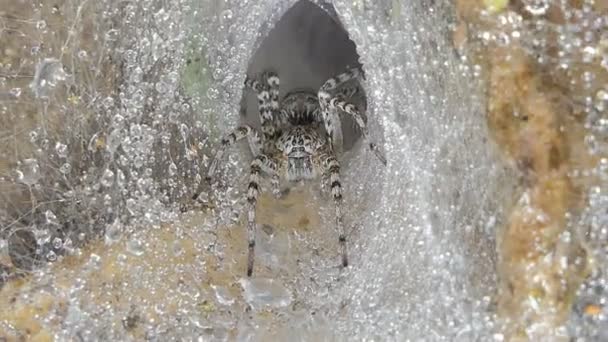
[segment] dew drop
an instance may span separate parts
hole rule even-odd
[[[222,305],[228,306],[232,305],[235,301],[234,297],[233,297],[227,289],[221,286],[219,286],[211,285],[215,293],[218,303]]]
[[[29,85],[37,98],[47,98],[50,90],[56,86],[60,81],[64,81],[67,77],[67,75],[63,69],[63,66],[59,60],[52,58],[46,58],[37,65],[33,80]]]
[[[545,14],[549,8],[550,4],[549,0],[525,0],[523,1],[525,10],[527,11],[534,16],[540,16]]]
[[[100,181],[101,185],[105,187],[111,187],[114,182],[114,171],[113,173],[110,169],[106,169],[103,174]]]
[[[36,184],[41,177],[39,165],[37,159],[27,159],[22,162],[20,167],[17,171],[17,179],[19,182],[30,186]]]
[[[9,90],[10,95],[16,98],[20,97],[20,96],[22,92],[21,88],[15,87],[17,88],[13,88]]]
[[[48,224],[54,225],[58,225],[58,221],[56,216],[53,211],[49,210],[48,209],[45,213],[45,217]]]
[[[56,260],[57,258],[57,256],[55,252],[54,251],[50,251],[46,254],[46,258],[47,260],[52,262]]]
[[[132,254],[136,256],[140,256],[144,254],[144,245],[140,240],[136,239],[132,239],[127,242],[126,247],[127,251]]]
[[[60,167],[59,171],[63,174],[66,175],[70,173],[71,171],[71,165],[69,163],[65,163]]]
[[[39,30],[44,30],[47,26],[47,25],[46,21],[42,20],[40,20],[36,22],[36,28]]]
[[[174,176],[177,172],[177,168],[176,164],[172,162],[169,166],[169,174],[170,176]]]
[[[53,248],[56,249],[61,249],[63,245],[63,242],[61,238],[57,237],[55,237],[52,242]]]
[[[67,145],[57,142],[55,146],[55,150],[58,156],[62,158],[66,158],[68,154],[68,149]]]
[[[31,143],[35,143],[38,139],[39,135],[38,132],[34,131],[32,131],[29,133],[30,141]]]
[[[233,14],[231,10],[229,8],[221,13],[221,17],[225,20],[229,20],[233,18]]]
[[[584,137],[584,141],[587,146],[588,150],[591,155],[595,155],[598,153],[599,149],[598,143],[594,135],[589,134]]]
[[[113,107],[114,103],[114,100],[110,95],[102,100],[102,104],[105,109],[109,109]]]
[[[115,29],[111,29],[105,33],[105,39],[108,41],[115,41],[117,40],[119,35],[119,31]]]
[[[291,295],[283,285],[274,279],[241,279],[240,283],[243,289],[245,300],[251,305],[256,308],[271,307],[283,307],[287,306],[291,303],[292,299]]]
[[[106,245],[110,245],[120,240],[122,234],[123,228],[123,227],[119,220],[115,220],[112,224],[107,227],[105,231],[105,241]]]

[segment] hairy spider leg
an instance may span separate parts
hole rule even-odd
[[[247,194],[248,212],[247,221],[248,255],[247,274],[249,277],[253,274],[253,270],[255,250],[256,225],[255,221],[256,217],[256,205],[258,196],[261,190],[260,183],[260,173],[263,171],[270,175],[274,180],[278,175],[278,162],[267,156],[262,154],[255,157],[250,166],[250,173]]]
[[[264,73],[264,78],[269,88],[270,98],[270,107],[274,116],[279,115],[279,100],[280,80],[278,76],[275,72],[268,71]]]
[[[330,152],[326,152],[321,154],[319,158],[323,169],[323,178],[329,180],[331,193],[335,206],[335,222],[338,235],[342,259],[342,266],[344,267],[348,266],[348,262],[346,242],[346,234],[343,221],[342,199],[343,201],[342,192],[342,186],[340,180],[340,164],[334,155]]]
[[[348,99],[359,93],[359,87],[353,86],[355,87],[344,87],[338,90],[339,94],[343,95],[344,97]]]
[[[341,141],[339,141],[341,134],[340,120],[337,112],[332,110],[329,105],[332,96],[331,92],[344,83],[350,80],[355,79],[362,75],[361,69],[357,68],[350,68],[345,72],[327,80],[320,88],[317,95],[320,106],[321,118],[324,124],[328,139],[330,143],[330,147],[333,149],[335,148],[339,150],[341,147]]]
[[[265,82],[260,82],[254,79],[247,77],[244,82],[245,86],[252,89],[257,93],[258,105],[260,116],[261,129],[264,137],[264,143],[272,141],[276,134],[276,129],[274,121],[270,86]]]
[[[329,92],[335,89],[344,83],[350,80],[355,79],[362,75],[362,72],[360,68],[350,68],[343,73],[336,76],[327,80],[320,88],[319,93],[324,92]]]
[[[331,99],[329,103],[329,107],[333,109],[337,108],[346,113],[352,116],[357,124],[361,130],[363,138],[368,142],[370,150],[375,154],[382,164],[387,165],[387,161],[385,157],[379,149],[377,145],[369,140],[368,131],[367,126],[361,114],[354,104],[350,103],[341,95],[337,95]]]
[[[356,95],[362,90],[357,86],[354,86],[350,87],[342,87],[337,90],[337,93],[342,95],[347,99],[351,99]],[[357,123],[349,120],[349,121],[353,126],[351,127],[358,127]]]
[[[213,176],[217,168],[217,164],[222,158],[225,152],[228,148],[244,138],[247,137],[252,150],[261,152],[261,141],[258,132],[250,126],[246,125],[243,125],[238,127],[232,132],[224,136],[221,140],[221,145],[216,154],[209,168],[207,177],[210,178]]]
[[[277,199],[281,197],[280,180],[280,176],[277,174],[271,176],[271,180],[272,192],[275,198],[277,198]]]

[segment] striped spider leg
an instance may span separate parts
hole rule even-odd
[[[346,233],[343,221],[343,204],[342,187],[340,179],[340,164],[331,151],[325,151],[318,156],[316,165],[322,170],[322,182],[329,181],[331,195],[333,199],[335,208],[335,223],[341,252],[342,266],[347,268],[348,264],[348,260],[346,242]]]
[[[386,165],[387,161],[385,157],[374,142],[369,141],[367,126],[362,115],[355,105],[347,101],[345,95],[339,92],[332,96],[331,92],[347,81],[358,78],[362,74],[360,68],[351,68],[345,72],[327,80],[321,87],[318,92],[318,96],[323,120],[328,137],[330,141],[330,145],[333,147],[335,143],[334,131],[338,130],[336,126],[340,124],[336,114],[337,109],[347,114],[351,115],[361,130],[363,137],[368,143],[370,149],[376,156],[382,164]]]
[[[260,183],[260,179],[262,171],[271,176],[273,180],[278,180],[279,172],[279,161],[267,155],[262,154],[257,156],[256,156],[250,165],[250,171],[247,195],[247,201],[248,205],[247,210],[247,231],[248,247],[247,276],[252,276],[254,263],[255,251],[256,223],[256,206],[258,197],[261,190]],[[276,189],[273,185],[273,193]]]

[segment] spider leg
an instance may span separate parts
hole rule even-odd
[[[207,177],[210,178],[213,176],[216,170],[218,162],[221,160],[225,152],[228,148],[244,138],[247,137],[252,151],[255,156],[261,152],[261,143],[260,138],[256,130],[251,127],[247,125],[242,125],[244,126],[240,126],[232,132],[224,136],[221,140],[221,146],[218,150],[209,168]]]
[[[358,93],[359,93],[359,87],[355,87],[357,86],[353,87],[345,87],[339,90],[339,94],[343,95],[347,99],[352,97]]]
[[[279,95],[280,87],[280,80],[278,76],[275,72],[267,71],[269,72],[264,73],[264,78],[265,78],[269,88],[270,98],[270,107],[273,117],[273,122],[275,129],[275,136],[280,135],[280,128],[284,126],[287,122],[287,118],[284,111],[280,109]]]
[[[271,180],[272,192],[275,197],[277,199],[281,197],[280,180],[280,178],[278,174],[276,174],[272,176]]]
[[[261,83],[254,79],[247,76],[244,82],[245,86],[257,92],[258,93],[262,91],[263,90],[263,86]]]
[[[345,72],[327,80],[320,88],[317,95],[321,111],[321,118],[324,124],[325,128],[331,148],[340,152],[342,145],[342,134],[340,120],[338,113],[330,108],[329,103],[332,97],[331,92],[344,83],[350,80],[357,78],[362,75],[362,70],[359,68],[351,68]]]
[[[326,93],[337,88],[342,84],[352,79],[357,78],[362,75],[362,70],[359,68],[350,68],[345,72],[327,80],[321,87],[319,91],[319,97],[321,97],[321,91]]]
[[[247,210],[247,227],[248,251],[247,276],[251,276],[253,272],[255,249],[255,244],[256,226],[255,222],[256,216],[256,205],[258,196],[260,192],[260,187],[259,183],[261,170],[269,174],[274,178],[278,175],[278,163],[270,157],[262,154],[255,157],[250,166],[250,173],[247,194],[248,209]]]
[[[279,92],[280,80],[278,76],[275,72],[266,72],[264,75],[269,88],[270,98],[270,107],[273,113],[274,114],[278,114],[279,110]]]
[[[257,93],[258,105],[260,113],[260,121],[265,142],[272,141],[276,133],[274,122],[270,86],[251,78],[247,77],[244,82],[245,86],[252,89]],[[278,80],[277,85],[278,87]]]
[[[282,108],[281,110],[280,108],[279,114],[277,120],[278,124],[282,127],[284,127],[288,124],[290,115],[289,111],[284,108]]]
[[[385,157],[379,149],[377,145],[369,140],[367,126],[361,114],[354,104],[347,102],[342,95],[337,95],[329,101],[329,107],[333,109],[337,108],[338,109],[352,116],[357,124],[360,128],[364,139],[368,142],[370,149],[382,163],[382,164],[387,165],[387,161]]]
[[[338,231],[340,248],[341,249],[342,265],[344,267],[348,266],[348,262],[346,242],[346,234],[343,222],[342,198],[342,186],[340,180],[340,164],[333,154],[325,153],[320,156],[322,165],[324,170],[322,179],[328,179],[330,184],[331,194],[333,198],[335,206],[335,213],[336,227]]]

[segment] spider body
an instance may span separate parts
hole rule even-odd
[[[259,182],[262,174],[270,177],[274,195],[279,195],[281,177],[290,182],[313,180],[321,176],[324,183],[329,183],[335,206],[335,222],[342,254],[342,265],[347,267],[346,238],[342,217],[342,186],[340,182],[340,165],[334,152],[336,125],[340,125],[338,113],[351,115],[361,130],[363,138],[367,140],[367,128],[363,116],[349,100],[358,89],[341,87],[345,82],[360,76],[360,69],[351,69],[346,72],[326,81],[317,94],[306,90],[296,90],[289,93],[279,102],[279,76],[272,72],[264,72],[260,80],[247,77],[244,85],[257,93],[262,135],[248,125],[243,125],[222,138],[220,147],[208,171],[208,178],[212,177],[220,160],[227,149],[238,141],[247,138],[254,157],[251,163],[247,193],[247,210],[248,256],[247,275],[251,276],[253,272],[255,244],[255,210],[258,196],[261,189]],[[369,147],[385,166],[387,161],[372,142]]]
[[[302,180],[311,180],[317,178],[317,172],[318,168],[314,164],[314,156],[319,155],[322,150],[324,143],[321,137],[316,130],[303,126],[295,126],[282,134],[277,141],[276,147],[282,154],[283,159],[287,159],[286,164],[287,167],[285,177],[289,182],[296,182]]]

